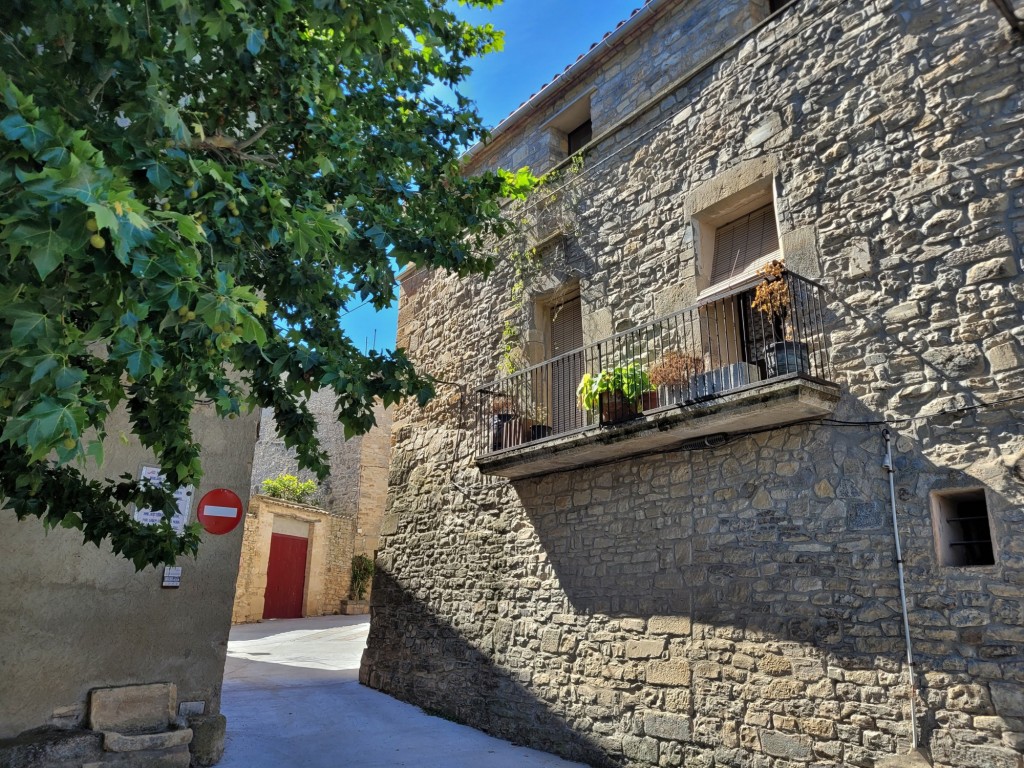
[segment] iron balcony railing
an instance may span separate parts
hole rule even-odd
[[[794,375],[831,383],[832,371],[825,328],[826,306],[820,285],[787,271],[777,281],[773,314],[755,307],[755,288],[749,286],[561,355],[492,382],[478,389],[476,435],[481,456],[596,427],[621,423],[659,408],[707,401],[742,388]]]

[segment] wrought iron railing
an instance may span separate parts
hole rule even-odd
[[[501,451],[595,427],[621,423],[657,409],[707,401],[735,391],[785,377],[797,376],[831,382],[832,374],[825,323],[827,309],[820,286],[792,273],[783,273],[775,307],[781,311],[770,315],[755,307],[755,287],[748,286],[521,370],[478,389],[477,437],[480,455]]]

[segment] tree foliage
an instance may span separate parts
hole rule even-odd
[[[105,540],[140,568],[198,550],[195,526],[179,538],[169,527],[174,487],[200,482],[199,447],[188,425],[197,401],[211,401],[222,418],[252,407],[272,407],[285,444],[296,449],[301,465],[324,476],[326,459],[303,399],[324,386],[335,390],[338,417],[349,435],[373,426],[372,401],[414,396],[424,403],[433,390],[401,353],[360,352],[339,328],[339,316],[363,301],[382,308],[394,300],[394,263],[438,267],[464,274],[487,269],[488,260],[473,254],[483,237],[506,230],[498,201],[531,185],[528,174],[489,173],[470,179],[460,175],[459,152],[483,136],[479,117],[457,90],[470,59],[500,45],[500,33],[458,21],[439,0],[13,0],[0,9],[0,254],[0,493],[19,518],[35,514],[47,525],[79,528],[90,543]],[[158,458],[167,482],[161,490],[121,479],[87,479],[85,459],[101,463],[107,417],[123,405],[134,433]],[[127,504],[166,509],[164,524],[147,528],[131,520]],[[430,95],[438,84],[456,90],[455,107]]]

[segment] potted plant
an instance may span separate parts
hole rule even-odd
[[[651,382],[647,374],[638,363],[634,361],[623,366],[602,370],[596,376],[588,373],[583,376],[577,389],[577,399],[581,408],[589,411],[600,410],[600,424],[612,424],[636,417],[638,404],[643,394],[652,391]]]
[[[692,350],[665,349],[649,370],[650,383],[660,391],[664,391],[668,402],[683,402],[695,399],[709,393],[702,391],[704,381],[699,375],[705,371],[704,357],[700,352]]]
[[[548,418],[548,409],[544,403],[536,400],[532,400],[527,406],[527,410],[529,425],[528,440],[538,440],[552,435],[552,428],[549,423]]]
[[[792,304],[791,285],[785,278],[786,272],[784,264],[778,260],[773,260],[756,272],[764,279],[756,287],[751,307],[770,318],[774,339],[766,343],[764,351],[767,378],[793,373],[809,371],[809,352],[806,344],[795,340],[793,323],[791,317]]]
[[[491,450],[499,450],[517,445],[522,442],[523,425],[520,410],[512,397],[507,394],[494,394],[490,400],[492,432]]]

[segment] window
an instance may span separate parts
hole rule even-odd
[[[591,89],[563,107],[545,123],[544,128],[550,132],[552,150],[557,156],[552,157],[552,162],[556,163],[576,153],[590,142],[593,137],[591,110],[591,97],[593,93]]]
[[[573,155],[591,141],[592,137],[592,123],[589,117],[586,121],[571,131],[567,133],[568,143],[568,155]]]
[[[932,493],[931,501],[937,554],[939,565],[964,567],[994,565],[995,559],[985,493],[983,489],[958,490],[951,491],[937,491]]]
[[[768,204],[717,228],[715,234],[714,250],[710,282],[712,286],[752,272],[778,255],[779,241],[773,203]]]

